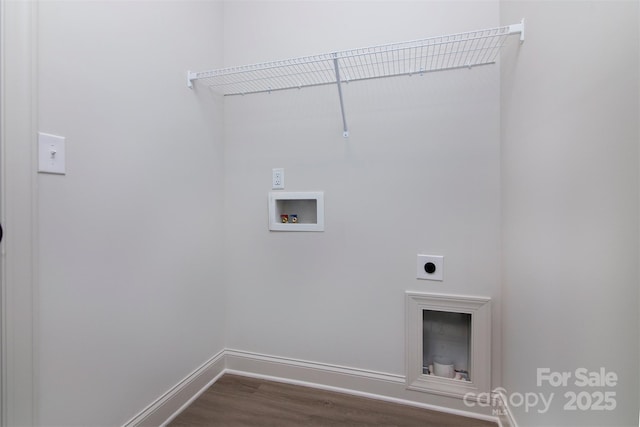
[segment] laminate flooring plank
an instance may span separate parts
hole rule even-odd
[[[357,427],[384,426],[417,427],[497,427],[496,423],[419,408],[318,389],[234,375],[225,374],[170,423],[169,427],[199,426],[260,427],[336,427],[340,426]]]

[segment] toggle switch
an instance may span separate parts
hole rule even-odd
[[[417,254],[417,279],[440,281],[443,281],[443,256]]]
[[[52,135],[44,133],[38,133],[38,172],[58,174],[65,174],[65,138],[60,136]]]

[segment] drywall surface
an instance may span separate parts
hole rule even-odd
[[[39,74],[39,131],[66,136],[66,176],[40,174],[39,178],[39,209],[38,396],[39,425],[122,425],[224,347],[224,288],[221,281],[223,161],[220,109],[207,94],[186,89],[186,67],[221,66],[222,8],[219,2],[51,1],[39,3]]]
[[[511,405],[520,426],[633,426],[638,424],[638,66],[638,2],[530,2],[502,1],[501,16],[503,23],[524,17],[527,23],[527,40],[515,56],[503,53],[502,74],[503,268],[504,275],[503,298],[503,381],[509,396],[516,396]],[[516,395],[553,397],[546,410],[541,403],[527,408]],[[547,374],[569,372],[566,383],[538,379],[538,369]],[[583,374],[591,373],[594,383],[581,386]],[[601,385],[601,369],[610,374],[608,383]]]
[[[34,310],[33,303],[35,278],[34,273],[35,229],[33,222],[35,183],[32,168],[35,111],[33,107],[35,96],[33,53],[36,42],[32,26],[32,18],[35,11],[33,2],[22,1],[0,2],[0,103],[0,133],[1,167],[0,213],[3,230],[1,274],[2,278],[1,332],[2,340],[2,392],[2,423],[6,425],[34,425],[33,409],[35,397],[33,364],[35,353],[33,346],[34,338]]]
[[[500,235],[499,67],[490,66],[416,76],[351,83],[343,87],[346,114],[352,136],[344,140],[336,86],[225,98],[225,180],[226,196],[225,279],[228,289],[227,346],[232,349],[400,375],[405,375],[405,323],[404,292],[415,291],[487,296],[499,301]],[[225,67],[497,26],[498,2],[272,2],[229,2],[225,4]],[[286,191],[325,191],[325,232],[269,232],[267,211],[272,169],[284,167]],[[416,280],[417,253],[445,255],[444,282]],[[494,306],[494,373],[500,375],[499,303]]]

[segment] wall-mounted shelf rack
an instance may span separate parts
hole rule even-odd
[[[524,19],[518,24],[416,40],[348,50],[263,63],[205,71],[187,73],[187,86],[192,89],[194,81],[200,81],[213,90],[224,95],[241,95],[331,84],[337,84],[343,122],[343,136],[348,137],[348,130],[342,93],[342,84],[354,81],[405,75],[421,75],[428,72],[478,66],[494,63],[501,48],[505,43],[508,36],[519,34],[521,44],[524,40]]]

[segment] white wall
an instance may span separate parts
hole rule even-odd
[[[501,18],[504,24],[525,17],[527,21],[527,40],[517,54],[503,53],[502,81],[503,261],[504,272],[503,295],[503,381],[509,393],[556,393],[549,412],[542,414],[520,407],[514,408],[520,426],[638,425],[638,113],[638,2],[574,2],[502,1]],[[619,380],[616,387],[580,388],[573,386],[575,375],[566,387],[536,386],[537,367],[574,373],[580,367],[596,372],[601,367],[617,373]],[[614,391],[617,405],[615,411],[564,411],[567,391]]]
[[[320,2],[225,2],[171,2],[46,2],[39,5],[39,129],[67,137],[67,176],[39,175],[39,241],[38,392],[41,425],[121,425],[223,347],[394,374],[404,374],[404,290],[472,294],[493,297],[493,383],[515,392],[556,392],[556,402],[546,416],[514,408],[520,425],[627,425],[637,422],[638,398],[638,129],[638,55],[638,24],[637,2]],[[352,137],[343,140],[336,87],[221,99],[184,88],[184,72],[226,65],[236,65],[474,29],[515,22],[527,17],[527,43],[503,53],[503,65],[346,85],[345,104]],[[603,366],[619,374],[616,412],[562,412],[562,392],[535,386],[535,368],[572,370],[583,366],[593,370]],[[287,190],[324,190],[326,206],[325,233],[272,233],[267,229],[267,197],[272,167],[285,167]],[[416,253],[445,254],[444,283],[415,280]]]
[[[500,212],[499,67],[491,66],[421,76],[353,83],[344,87],[345,107],[352,137],[344,140],[336,86],[225,98],[225,177],[226,199],[225,279],[228,289],[228,315],[227,344],[229,348],[395,374],[405,375],[404,335],[405,327],[404,294],[405,290],[488,296],[494,298],[494,384],[499,384],[500,358]],[[225,6],[225,66],[230,66],[489,27],[498,25],[498,2],[288,2],[228,2]],[[321,233],[268,232],[267,221],[267,196],[271,188],[271,168],[284,167],[286,191],[325,191],[325,231]],[[445,282],[417,281],[415,275],[417,253],[445,255]]]
[[[35,276],[34,272],[35,230],[33,225],[36,184],[33,172],[34,122],[35,85],[33,55],[36,43],[33,27],[34,6],[32,2],[22,1],[0,2],[0,61],[2,65],[0,73],[0,148],[1,152],[0,179],[0,213],[3,230],[1,271],[2,283],[1,321],[2,325],[1,339],[2,389],[0,393],[2,400],[2,422],[7,425],[34,425],[34,419],[34,338],[33,304]]]
[[[221,108],[205,93],[195,93],[186,88],[186,69],[221,66],[222,6],[220,2],[48,1],[39,4],[39,130],[67,137],[67,176],[39,175],[39,281],[38,408],[41,425],[121,425],[224,347],[224,288],[221,280],[223,161],[221,130]]]

